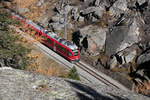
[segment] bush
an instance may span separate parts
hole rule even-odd
[[[76,80],[80,80],[80,78],[75,67],[73,67],[70,71],[68,75],[68,78]]]

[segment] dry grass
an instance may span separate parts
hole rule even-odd
[[[55,60],[50,59],[47,57],[42,53],[37,50],[32,50],[31,54],[28,55],[29,58],[32,59],[31,63],[28,67],[27,70],[34,72],[37,72],[45,75],[52,76],[56,76],[67,77],[67,73],[68,73],[66,69],[59,64],[54,61]]]
[[[50,17],[53,13],[52,9],[53,9],[54,6],[53,5],[59,0],[51,0],[48,2],[49,1],[44,2],[41,6],[37,6],[37,3],[40,1],[38,0],[14,0],[13,3],[14,4],[19,8],[27,8],[31,11],[26,13],[23,15],[30,19],[37,21],[39,20],[39,18],[43,16],[43,13],[44,15],[46,11],[49,15]],[[51,10],[49,10],[50,8]]]
[[[114,67],[116,68],[112,68],[111,71],[116,72],[127,72],[128,70],[128,68],[120,67],[122,68]]]
[[[101,52],[99,56],[100,61],[102,65],[107,66],[107,62],[109,62],[110,58],[109,56],[102,52]]]
[[[39,19],[43,14],[46,8],[47,8],[45,4],[43,7],[35,7],[37,6],[33,7],[30,8],[31,12],[25,14],[25,16],[26,16],[30,19],[35,20],[39,20]]]
[[[63,71],[63,67],[62,69],[57,67],[54,67],[44,68],[39,67],[34,71],[45,75],[52,76],[63,77],[67,77],[67,73],[66,75],[67,71],[66,73]]]
[[[13,3],[16,3],[18,7],[23,8],[27,8],[32,5],[36,3],[38,0],[13,0]]]

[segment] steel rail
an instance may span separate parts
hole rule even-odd
[[[80,67],[82,69],[94,77],[108,86],[112,86],[116,88],[120,88],[118,86],[107,80],[103,77],[98,74],[84,65],[80,62],[75,64],[77,65],[76,66]]]

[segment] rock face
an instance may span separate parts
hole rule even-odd
[[[89,52],[94,54],[99,53],[100,50],[104,49],[104,47],[106,39],[106,33],[108,29],[106,28],[99,28],[99,27],[95,25],[96,26],[92,25],[88,25],[90,26],[87,26],[83,28],[82,28],[79,30],[82,36],[81,41],[82,41],[85,36],[88,36],[88,43],[89,47],[88,48]]]
[[[131,21],[127,23],[127,25],[123,26],[114,27],[113,31],[109,34],[107,36],[106,47],[107,45],[106,50],[107,54],[110,55],[116,53],[125,49],[128,47],[129,47],[134,44],[139,42],[139,40],[140,42],[142,38],[142,34],[144,33],[140,32],[140,28],[142,24],[141,24],[142,22],[140,18],[134,18],[130,20]],[[132,23],[129,23],[131,22],[132,20]],[[117,39],[116,37],[117,35]]]
[[[120,14],[125,12],[125,10],[126,12],[128,8],[127,7],[127,1],[125,0],[117,0],[110,9],[110,11],[113,15],[117,16],[120,15]]]
[[[111,88],[112,87],[106,87],[98,85],[95,85],[83,83],[80,82],[67,79],[63,79],[54,77],[49,77],[41,75],[35,73],[27,72],[19,70],[12,69],[7,67],[2,67],[0,70],[0,95],[1,100],[150,100],[147,97],[130,92]]]
[[[100,18],[102,17],[104,11],[105,11],[103,7],[99,6],[98,7],[92,6],[94,7],[89,7],[81,11],[81,12],[83,15],[87,15],[93,13],[94,16],[99,19]]]
[[[150,61],[150,51],[148,51],[144,53],[138,57],[137,62],[138,65],[145,63]]]
[[[122,51],[118,52],[117,54],[113,55],[111,60],[110,61],[110,68],[120,67],[125,66],[123,67],[129,67],[131,63],[135,60],[137,56],[140,51],[139,47],[136,45],[132,45],[132,46],[127,48]],[[126,63],[126,66],[125,65]]]

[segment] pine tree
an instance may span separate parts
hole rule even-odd
[[[73,67],[70,71],[68,75],[68,78],[76,80],[80,80],[80,78],[75,67]]]

